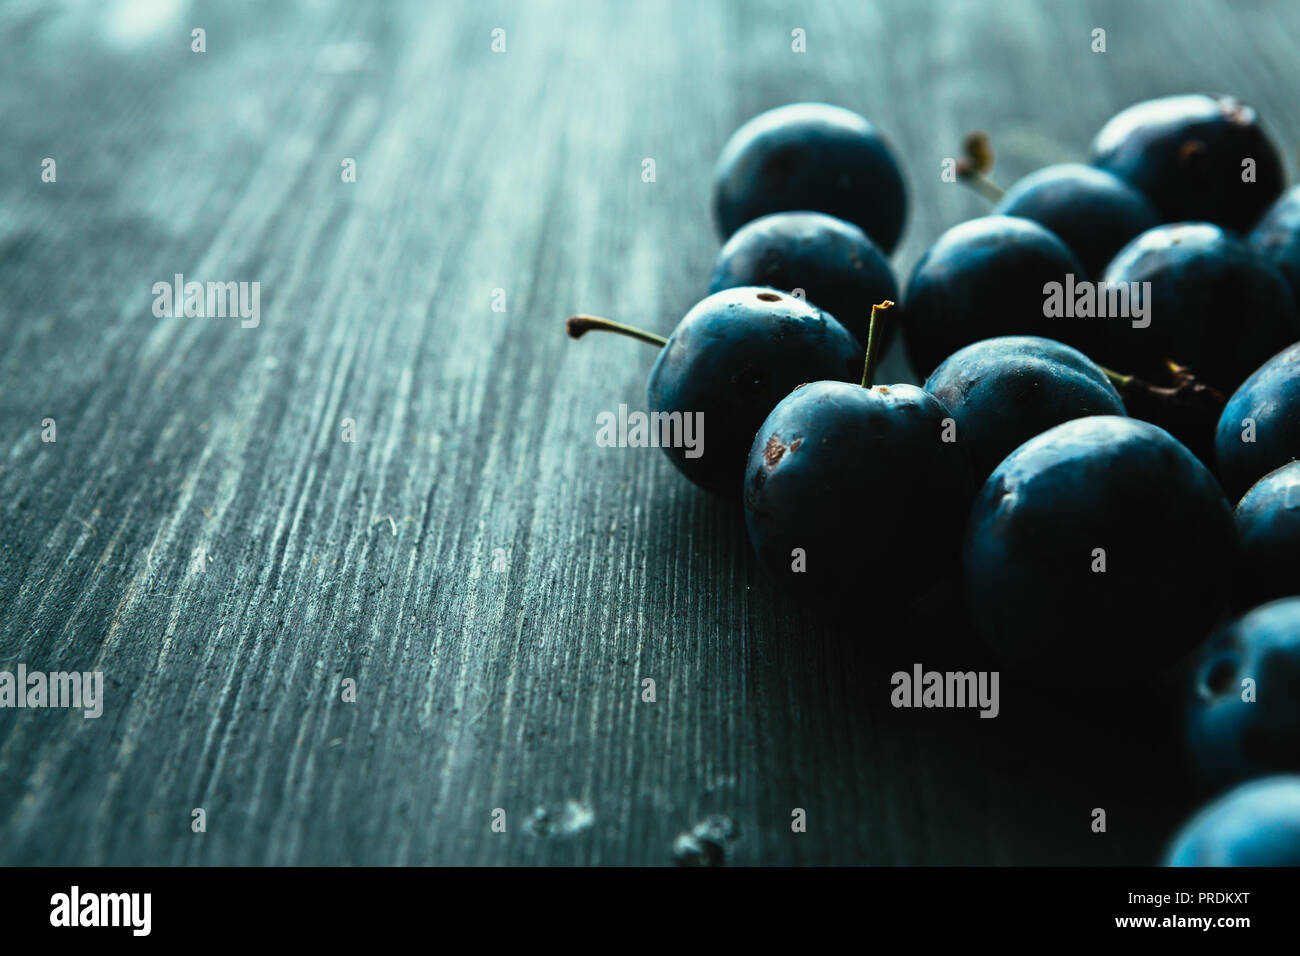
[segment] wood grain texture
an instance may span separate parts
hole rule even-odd
[[[902,275],[943,228],[983,211],[982,200],[938,178],[967,128],[990,130],[1004,182],[1049,162],[1083,158],[1091,134],[1117,109],[1151,95],[1201,89],[1230,91],[1255,104],[1288,154],[1300,140],[1300,5],[1287,2],[919,2],[435,3],[12,3],[0,8],[6,63],[0,94],[0,532],[0,667],[105,672],[105,715],[0,710],[0,864],[670,864],[674,836],[713,812],[735,821],[734,863],[1149,863],[1191,802],[1159,706],[1143,721],[1104,719],[1120,703],[1102,698],[1048,720],[1005,688],[1002,719],[891,709],[887,674],[914,661],[949,670],[979,656],[933,607],[873,627],[836,624],[771,592],[747,549],[741,517],[683,482],[659,451],[596,447],[596,413],[641,402],[653,352],[633,341],[564,339],[560,319],[578,309],[668,330],[702,293],[717,245],[707,213],[711,165],[728,133],[754,113],[788,101],[827,100],[860,110],[887,131],[904,160],[914,202],[896,263]],[[180,273],[193,280],[261,282],[261,321],[153,317],[151,285]],[[1109,832],[1090,833],[1089,810],[1107,808]],[[1092,27],[1108,29],[1108,53],[1089,52]],[[808,833],[790,833],[793,807],[808,810]],[[190,52],[191,28],[207,30],[207,53]],[[790,52],[792,28],[806,29],[808,53]],[[39,180],[45,156],[57,159],[57,184]],[[358,182],[340,182],[343,158],[357,159]],[[492,809],[507,810],[507,833],[490,832]],[[507,30],[507,53],[491,52],[492,28]],[[194,807],[207,810],[207,833],[190,832]],[[641,182],[642,158],[656,159],[657,182]],[[657,702],[640,702],[642,679],[656,680]],[[57,443],[39,439],[45,417],[57,421]],[[356,679],[358,702],[341,701],[343,679]],[[491,311],[494,288],[506,290],[507,312]],[[356,420],[357,442],[340,440],[345,418]],[[895,353],[883,377],[908,377]]]

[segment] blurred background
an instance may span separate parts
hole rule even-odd
[[[1144,98],[1185,91],[1229,92],[1255,106],[1296,172],[1300,6],[1290,1],[877,0],[851,3],[189,2],[185,0],[11,1],[1,5],[0,156],[0,666],[105,672],[105,716],[0,710],[0,864],[673,863],[674,837],[714,815],[728,819],[733,863],[1149,863],[1195,799],[1182,780],[1174,734],[1158,687],[1136,713],[1100,700],[1045,721],[1007,697],[1000,720],[891,710],[886,675],[917,660],[950,670],[980,655],[945,619],[917,619],[892,632],[834,625],[770,592],[749,553],[739,515],[683,482],[660,452],[599,449],[593,439],[597,412],[642,403],[653,352],[633,341],[567,342],[560,320],[580,310],[668,332],[704,291],[719,242],[708,213],[712,165],[727,135],[753,114],[790,101],[821,100],[859,110],[888,135],[905,167],[912,207],[894,264],[901,278],[940,231],[987,210],[987,201],[939,175],[969,129],[990,133],[1003,186],[1043,164],[1084,159],[1091,136],[1116,111]],[[260,321],[154,316],[154,283],[186,279],[260,283]],[[896,347],[879,379],[910,378]],[[1108,808],[1108,833],[1090,831],[1092,808]],[[808,832],[790,833],[792,807],[808,811]],[[57,442],[40,440],[45,418],[57,422]]]

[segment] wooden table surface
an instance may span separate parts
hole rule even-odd
[[[1135,700],[1100,695],[1065,705],[1003,688],[1002,716],[892,709],[888,674],[917,662],[946,671],[984,658],[939,603],[839,624],[772,591],[748,550],[740,515],[684,482],[658,450],[596,447],[596,414],[642,403],[653,350],[613,337],[566,341],[560,320],[581,309],[668,331],[703,292],[718,244],[708,213],[711,166],[728,133],[758,111],[793,100],[826,100],[862,111],[889,134],[904,162],[913,202],[896,264],[903,274],[941,230],[988,207],[939,172],[968,128],[990,131],[1004,183],[1046,163],[1084,158],[1091,135],[1117,109],[1152,95],[1203,89],[1235,93],[1256,105],[1289,158],[1300,141],[1300,4],[1259,0],[777,3],[20,2],[0,6],[5,63],[0,95],[0,669],[103,671],[103,717],[57,710],[0,710],[0,864],[669,864],[676,836],[714,813],[731,819],[733,864],[1150,863],[1195,798],[1180,772],[1167,687]],[[185,279],[260,283],[260,325],[229,318],[154,317],[152,285]],[[1093,27],[1107,30],[1107,52],[1091,52]],[[1107,810],[1107,832],[1091,831],[1094,807]],[[807,53],[791,51],[793,29],[806,30]],[[193,28],[206,30],[206,53],[191,51]],[[807,832],[791,832],[793,809],[806,811]],[[895,353],[884,377],[910,377]],[[56,160],[57,181],[41,181],[44,158]]]

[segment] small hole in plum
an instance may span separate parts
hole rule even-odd
[[[780,296],[773,293],[758,293],[757,298],[763,301],[773,302],[774,301],[780,301]]]
[[[1205,678],[1205,686],[1211,695],[1218,696],[1224,693],[1233,686],[1235,674],[1237,670],[1236,661],[1230,658],[1222,658],[1214,663],[1209,669]]]

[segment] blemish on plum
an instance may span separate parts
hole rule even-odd
[[[1229,121],[1239,125],[1246,126],[1251,124],[1253,111],[1246,105],[1232,98],[1221,99],[1221,113]]]
[[[1181,162],[1185,165],[1190,165],[1198,161],[1203,158],[1207,150],[1206,144],[1202,141],[1194,138],[1183,143],[1179,151],[1179,157]]]
[[[775,468],[787,452],[794,452],[802,445],[802,438],[796,438],[788,446],[776,435],[771,435],[768,440],[763,453],[765,466],[769,471]]]

